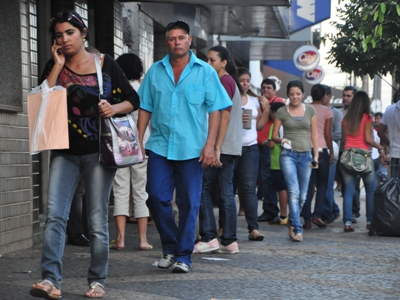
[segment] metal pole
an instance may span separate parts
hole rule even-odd
[[[377,100],[378,98],[378,75],[374,75],[374,85],[373,96],[373,100]],[[378,112],[377,101],[373,102],[375,103],[375,108],[374,113]]]

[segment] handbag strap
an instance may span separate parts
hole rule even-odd
[[[95,62],[97,75],[99,90],[99,99],[101,99],[103,94],[103,80],[101,68],[100,59],[100,55],[95,55]]]

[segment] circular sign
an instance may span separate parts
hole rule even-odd
[[[294,54],[293,59],[295,66],[301,71],[306,71],[311,70],[317,67],[319,63],[320,59],[320,55],[317,48],[314,46],[310,45],[306,45],[297,49]]]
[[[307,82],[307,83],[312,84],[316,84],[320,83],[323,80],[325,73],[321,66],[318,67],[313,69],[305,72],[303,72],[303,76]]]

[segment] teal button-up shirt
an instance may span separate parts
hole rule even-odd
[[[140,99],[140,108],[151,113],[151,132],[150,137],[146,144],[147,149],[170,160],[187,160],[199,157],[206,142],[208,131],[208,119],[207,115],[214,111],[225,109],[233,104],[221,83],[215,70],[207,63],[198,58],[190,51],[190,61],[183,71],[177,84],[174,83],[174,76],[169,55],[152,65],[145,76],[138,92]]]

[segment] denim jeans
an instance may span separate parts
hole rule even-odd
[[[335,159],[333,163],[329,165],[329,173],[327,189],[325,202],[324,203],[323,214],[323,218],[328,220],[333,218],[340,214],[340,210],[334,199],[334,185],[336,172],[337,160]]]
[[[67,223],[67,227],[66,231],[68,236],[73,235],[79,235],[83,234],[88,238],[87,219],[87,211],[85,193],[85,186],[82,177],[79,182],[73,198],[70,210],[69,218]]]
[[[359,180],[357,180],[357,175],[351,174],[345,169],[341,166],[341,170],[344,182],[346,186],[343,202],[343,213],[344,211],[343,221],[345,225],[351,225],[352,219],[352,213],[353,197],[355,192],[356,184],[359,184]],[[367,222],[371,222],[373,217],[374,203],[375,181],[375,175],[373,169],[371,173],[358,174],[362,179],[364,183],[366,198],[366,212]]]
[[[313,212],[312,216],[316,218],[322,218],[325,199],[326,197],[327,188],[329,173],[329,157],[326,147],[319,154],[319,159],[318,168],[312,170],[307,193],[307,199],[302,210],[302,212],[305,222],[311,222],[311,205],[314,194],[314,184],[317,189],[315,200],[314,212]]]
[[[303,234],[302,225],[300,221],[300,212],[306,200],[310,176],[312,170],[310,165],[312,160],[311,152],[308,151],[304,152],[300,152],[293,150],[282,149],[280,157],[280,165],[286,181],[288,193],[289,209],[289,219],[290,225],[294,227],[294,233],[298,233]]]
[[[109,247],[108,220],[108,209],[110,192],[116,170],[105,167],[99,163],[99,153],[80,156],[66,154],[59,151],[52,151],[50,163],[50,167],[48,197],[48,211],[46,221],[42,251],[42,278],[51,281],[59,290],[61,286],[60,282],[62,278],[62,259],[65,243],[66,228],[70,211],[71,203],[81,176],[85,184],[88,225],[91,257],[87,280],[90,285],[94,281],[104,284],[107,276]]]
[[[354,215],[358,215],[360,210],[360,177],[357,177],[357,181],[355,186],[355,190],[353,198],[352,213]],[[342,182],[342,186],[341,191],[343,196],[343,198],[346,192],[346,185],[342,174],[341,167],[337,168],[337,173]],[[338,164],[340,165],[340,160],[342,153],[343,155],[343,150],[339,152]]]
[[[262,146],[258,146],[259,150],[259,179],[262,190],[261,194],[264,199],[263,202],[263,212],[267,217],[267,218],[272,220],[279,215],[279,209],[277,205],[278,200],[276,191],[273,188],[270,165],[271,165],[271,149],[267,147]]]
[[[242,199],[248,231],[258,230],[259,227],[257,222],[258,216],[258,199],[256,193],[256,184],[258,172],[259,152],[257,143],[254,145],[242,147],[242,155],[235,162],[234,188],[238,187],[239,197]]]
[[[194,247],[195,237],[195,231],[200,204],[202,183],[203,170],[198,158],[180,161],[168,160],[167,158],[150,151],[148,159],[146,190],[149,196],[146,203],[151,213],[160,236],[162,245],[163,253],[168,254],[173,254],[175,262],[182,262],[190,266],[192,262],[191,258]],[[179,210],[179,226],[175,223],[173,210],[171,202],[173,198],[174,189],[176,189],[176,204]]]
[[[199,233],[203,242],[208,242],[217,237],[217,229],[213,209],[213,205],[211,195],[211,190],[213,187],[214,182],[217,182],[219,189],[218,201],[219,207],[221,223],[223,230],[221,238],[221,244],[226,246],[236,241],[237,217],[237,211],[235,197],[233,190],[233,179],[234,163],[238,156],[227,155],[221,154],[220,159],[222,166],[221,168],[209,167],[204,170],[202,188],[201,200],[199,218]]]

